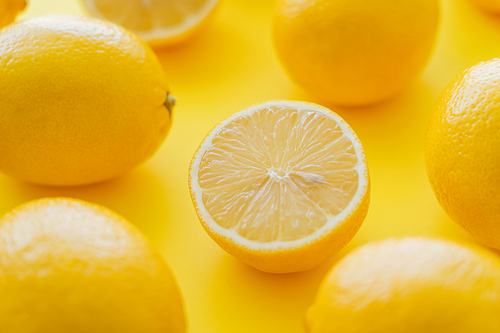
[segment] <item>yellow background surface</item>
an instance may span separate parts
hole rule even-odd
[[[372,240],[410,235],[441,237],[473,243],[473,239],[449,219],[438,205],[427,180],[423,154],[424,135],[430,113],[440,93],[450,80],[471,65],[500,55],[500,18],[483,13],[465,0],[443,0],[441,24],[434,54],[422,75],[403,94],[384,104],[360,109],[341,109],[333,107],[355,130],[365,147],[372,181],[372,202],[368,216],[358,234],[344,250],[325,264],[308,272],[286,275],[274,275],[262,273],[239,262],[219,248],[206,234],[198,221],[189,196],[187,180],[189,162],[198,145],[209,130],[226,117],[248,106],[268,100],[289,99],[319,102],[298,88],[289,80],[276,59],[271,37],[271,25],[274,0],[224,0],[222,5],[210,25],[201,33],[184,45],[157,51],[169,80],[173,94],[178,98],[173,127],[166,141],[155,156],[143,166],[121,178],[97,185],[75,188],[52,188],[29,185],[0,174],[0,215],[26,201],[42,197],[61,196],[75,197],[104,205],[123,215],[140,229],[160,250],[175,273],[184,296],[191,333],[303,332],[302,323],[303,314],[312,302],[319,283],[332,265],[352,249]],[[22,18],[52,13],[85,14],[77,0],[31,0]]]

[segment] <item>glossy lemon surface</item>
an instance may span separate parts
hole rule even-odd
[[[183,302],[175,279],[162,257],[137,229],[119,215],[103,207],[79,200],[63,198],[50,198],[37,200],[21,205],[0,219],[0,293],[2,300],[0,307],[0,330],[6,333],[77,332],[184,333],[186,325]]]

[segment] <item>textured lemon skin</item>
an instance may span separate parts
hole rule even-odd
[[[222,235],[214,230],[205,219],[196,196],[193,183],[192,170],[197,167],[194,163],[199,152],[203,148],[203,144],[211,134],[220,124],[218,124],[209,132],[196,151],[190,164],[188,180],[191,198],[197,215],[200,222],[207,233],[218,245],[228,253],[250,266],[267,273],[284,274],[305,271],[313,268],[320,264],[339,251],[350,242],[362,225],[368,213],[370,202],[371,184],[367,162],[364,150],[359,141],[363,154],[364,174],[360,174],[360,178],[366,179],[366,185],[361,194],[361,199],[353,209],[351,213],[332,230],[327,230],[319,237],[308,243],[295,247],[290,247],[271,250],[256,250],[240,244],[233,239]],[[304,103],[316,108],[325,109],[339,118],[338,120],[346,123],[337,114],[319,105],[312,103]],[[355,132],[349,127],[352,135],[357,138]],[[282,101],[286,103],[293,103],[293,101]]]
[[[500,1],[498,0],[470,0],[474,3],[479,7],[484,10],[491,13],[496,14],[500,14]]]
[[[361,0],[278,0],[274,22],[274,39],[277,53],[284,67],[292,79],[310,93],[322,100],[333,104],[352,105],[372,104],[386,99],[402,91],[424,67],[433,48],[439,16],[438,0],[404,0],[400,1],[384,0],[377,1]]]
[[[307,333],[381,333],[385,332],[398,333],[424,332],[433,333],[447,332],[452,333],[473,333],[478,332],[491,333],[500,331],[500,260],[495,256],[483,250],[476,250],[447,241],[418,238],[408,238],[397,240],[391,239],[366,245],[356,250],[337,263],[322,283],[314,303],[308,311],[305,320],[305,325]]]
[[[25,9],[27,4],[25,0],[0,0],[0,28],[5,26],[14,22],[18,14]]]
[[[73,16],[55,15],[34,18],[6,27],[0,36],[0,171],[26,181],[50,185],[78,185],[98,182],[118,176],[132,169],[152,156],[166,136],[171,122],[170,113],[164,104],[167,97],[166,79],[160,64],[150,48],[131,33],[113,24],[96,19]]]
[[[426,137],[425,156],[428,177],[437,199],[442,207],[451,218],[470,232],[473,236],[486,245],[500,249],[500,86],[500,59],[495,59],[480,63],[468,69],[449,84],[442,94],[431,117]]]
[[[0,220],[0,331],[4,333],[65,333],[69,332],[175,333],[185,332],[184,306],[175,279],[161,256],[135,228],[121,217],[103,207],[74,199],[55,198],[37,200],[18,207]]]

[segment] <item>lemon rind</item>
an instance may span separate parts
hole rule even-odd
[[[332,111],[317,104],[291,101],[271,101],[251,107],[234,114],[220,123],[206,136],[193,158],[189,172],[190,186],[191,195],[195,198],[195,207],[202,222],[215,233],[225,238],[229,239],[236,244],[252,250],[265,251],[270,251],[297,248],[314,242],[330,232],[355,211],[358,206],[362,201],[368,190],[368,169],[364,149],[359,139],[351,128],[342,118]],[[269,107],[291,107],[299,111],[307,109],[321,113],[336,120],[344,135],[351,140],[355,152],[358,159],[357,163],[353,169],[357,171],[359,176],[358,187],[352,199],[343,211],[335,216],[329,216],[326,224],[311,234],[303,238],[292,241],[276,241],[264,243],[255,242],[247,239],[240,235],[233,229],[226,229],[222,227],[214,221],[204,206],[202,198],[202,190],[198,183],[198,175],[200,162],[207,149],[211,147],[212,140],[217,133],[230,122],[242,116],[247,115],[260,109]]]
[[[218,4],[220,0],[208,0],[199,11],[192,15],[187,16],[183,21],[183,23],[174,27],[164,28],[157,28],[147,31],[139,31],[124,27],[127,29],[131,30],[143,40],[147,42],[151,42],[169,39],[172,38],[183,35],[196,27],[207,17],[208,17]],[[109,19],[102,14],[94,5],[94,0],[83,0],[84,3],[89,13],[98,18],[110,21]],[[120,21],[116,23],[121,25]]]

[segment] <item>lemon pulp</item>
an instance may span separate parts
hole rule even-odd
[[[215,222],[224,229],[232,230],[247,240],[259,243],[300,240],[325,226],[329,220],[343,212],[352,200],[358,188],[359,176],[359,165],[353,143],[336,121],[325,115],[306,108],[301,110],[275,106],[261,109],[233,120],[217,133],[212,140],[212,145],[205,153],[201,160],[198,175],[204,205]]]

